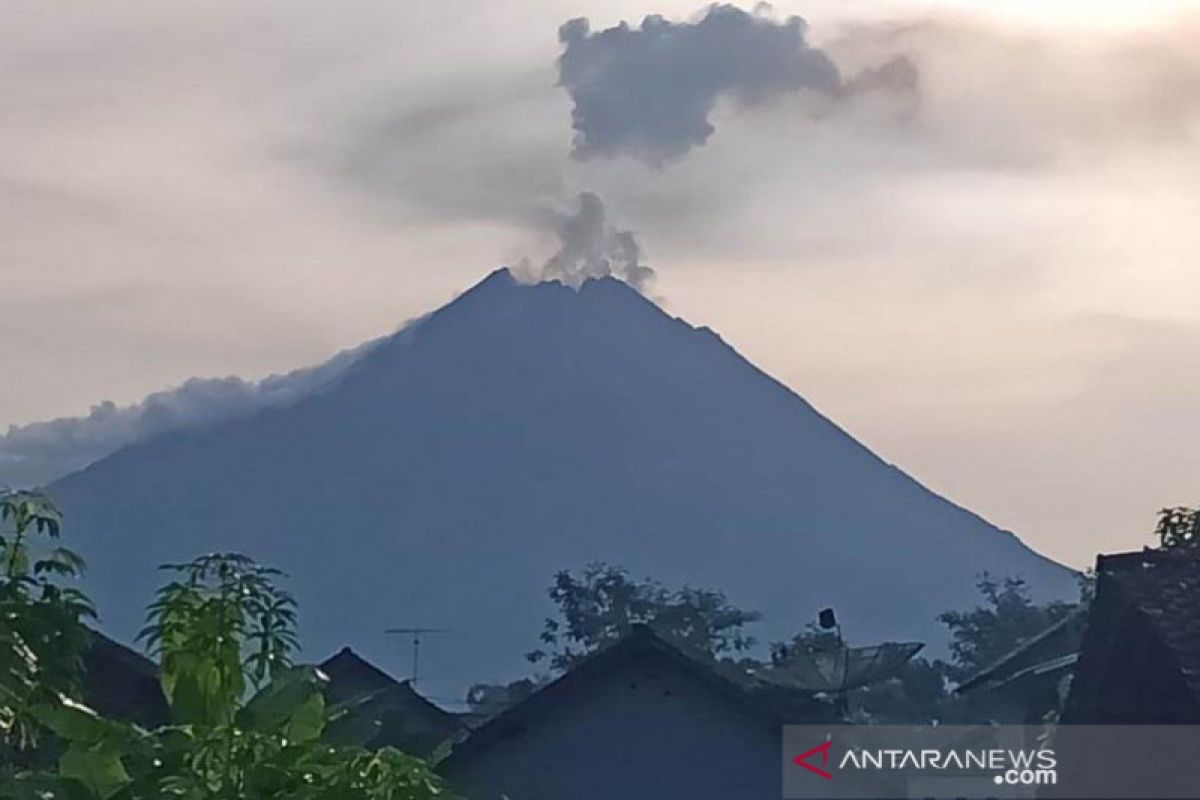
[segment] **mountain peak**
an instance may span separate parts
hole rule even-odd
[[[857,641],[945,637],[936,615],[975,602],[977,572],[1022,576],[1039,599],[1070,597],[1075,585],[1071,574],[889,466],[798,397],[709,334],[667,314],[615,277],[588,280],[577,291],[559,282],[525,283],[500,268],[451,303],[359,359],[342,379],[295,403],[179,435],[155,437],[104,459],[52,486],[91,565],[89,588],[115,634],[135,633],[153,589],[157,566],[216,550],[237,550],[285,570],[301,603],[306,647],[330,652],[351,641],[360,652],[391,652],[382,631],[406,619],[453,630],[431,649],[429,688],[456,695],[473,682],[517,678],[548,611],[545,588],[556,572],[603,560],[672,584],[723,589],[735,604],[764,613],[763,641],[788,639],[819,608],[834,605]]]
[[[557,278],[523,279],[515,274],[511,268],[504,266],[494,270],[464,292],[462,296],[472,295],[477,293],[488,294],[515,289],[536,289],[557,291],[561,289],[571,289],[576,293],[586,293],[604,292],[642,296],[639,290],[620,278],[611,275],[588,277],[578,287],[574,287]]]
[[[479,291],[502,290],[521,285],[509,267],[499,267],[491,272],[481,280],[468,289],[466,293]]]
[[[617,330],[640,318],[644,320],[675,321],[628,283],[611,276],[588,278],[577,289],[556,279],[525,281],[506,266],[495,270],[424,320],[417,335],[428,336],[432,329],[446,330],[446,326],[466,326],[477,333],[492,335],[496,328],[509,328],[533,325],[546,335],[552,335],[561,326],[588,326],[598,329],[608,327]]]

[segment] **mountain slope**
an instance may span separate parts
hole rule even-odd
[[[70,530],[90,560],[92,589],[111,631],[129,635],[155,582],[154,565],[217,549],[237,549],[287,570],[301,602],[305,640],[315,658],[348,643],[406,675],[408,644],[383,637],[385,627],[431,625],[452,630],[429,641],[422,660],[426,691],[457,695],[471,681],[516,676],[550,606],[544,592],[554,572],[600,558],[661,579],[724,589],[735,603],[764,612],[763,639],[793,633],[823,605],[835,605],[852,639],[938,637],[937,613],[976,601],[973,583],[979,570],[1025,576],[1041,597],[1071,595],[1072,573],[1030,551],[1017,538],[931,493],[854,441],[793,393],[752,366],[711,332],[669,317],[624,284],[610,279],[587,282],[579,292],[554,283],[523,286],[501,270],[424,321],[374,348],[333,384],[287,408],[272,408],[215,427],[166,435],[127,448],[51,486],[69,514]]]

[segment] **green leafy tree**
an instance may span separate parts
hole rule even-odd
[[[964,679],[1008,654],[1023,642],[1060,620],[1076,608],[1074,604],[1058,601],[1040,605],[1030,600],[1025,580],[1010,577],[998,580],[984,572],[977,584],[985,602],[971,609],[944,612],[937,618],[949,628],[951,636],[950,648],[952,662],[948,667],[949,676],[956,680]]]
[[[78,697],[81,655],[86,644],[86,632],[80,620],[94,615],[91,605],[73,583],[83,569],[83,560],[69,549],[56,545],[60,535],[61,516],[49,499],[41,493],[0,490],[0,748],[13,753],[35,746],[41,729],[34,709],[65,697]]]
[[[144,800],[175,797],[187,800],[334,800],[424,800],[444,793],[438,780],[424,761],[392,749],[369,752],[354,748],[332,747],[321,739],[330,717],[321,691],[325,678],[315,668],[294,665],[296,606],[294,599],[275,584],[279,573],[238,554],[217,554],[167,568],[175,576],[156,596],[143,637],[161,662],[160,681],[172,715],[172,724],[152,731],[101,718],[81,705],[70,703],[47,710],[42,719],[67,745],[55,778],[68,797],[92,800]]]
[[[770,647],[771,664],[776,665],[784,665],[790,660],[813,653],[840,649],[843,645],[841,638],[834,631],[822,629],[815,624],[810,622],[789,641],[772,643]]]
[[[565,570],[556,575],[548,594],[558,608],[558,618],[547,618],[540,639],[545,647],[527,654],[533,664],[546,660],[555,671],[564,671],[598,648],[620,639],[638,623],[650,625],[658,633],[682,646],[716,658],[746,651],[753,646],[755,640],[744,632],[744,626],[761,618],[758,613],[733,607],[722,592],[688,587],[670,589],[652,580],[634,581],[623,568],[593,562],[578,575]]]
[[[9,525],[0,541],[0,718],[6,743],[12,748],[31,748],[39,732],[51,734],[58,757],[52,768],[37,770],[23,766],[0,774],[0,797],[36,800],[363,800],[430,800],[446,793],[427,762],[390,748],[373,751],[329,745],[322,736],[332,715],[322,696],[325,678],[316,668],[294,665],[296,602],[276,584],[281,574],[236,554],[217,554],[167,568],[173,576],[151,605],[143,638],[161,661],[160,680],[173,720],[154,731],[102,717],[80,701],[81,654],[87,637],[80,620],[92,613],[85,596],[65,583],[78,574],[83,562],[64,548],[35,546],[34,536],[57,540],[61,519],[50,500],[39,494],[6,492],[0,496],[0,513]]]

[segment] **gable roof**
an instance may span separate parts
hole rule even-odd
[[[1098,557],[1096,595],[1084,637],[1068,707],[1071,712],[1104,705],[1108,665],[1135,637],[1149,637],[1161,644],[1166,660],[1158,664],[1178,673],[1182,689],[1200,706],[1200,551],[1144,550],[1144,551]]]
[[[336,654],[317,665],[329,680],[325,693],[327,698],[332,702],[337,703],[397,685],[399,681],[357,654],[349,647],[344,647]]]
[[[817,719],[832,720],[834,716],[832,706],[815,699],[812,693],[765,682],[739,668],[727,668],[715,661],[686,651],[669,642],[647,625],[637,624],[625,637],[593,653],[555,680],[536,690],[530,696],[487,720],[458,743],[448,758],[447,763],[458,761],[486,747],[488,743],[504,736],[516,726],[528,723],[545,713],[561,707],[560,701],[572,693],[585,690],[594,680],[649,654],[661,657],[684,673],[693,677],[748,713],[772,725],[779,725]]]
[[[330,679],[324,691],[327,701],[334,707],[335,719],[329,724],[328,735],[332,740],[372,749],[388,746],[397,748],[414,755],[424,756],[431,753],[443,742],[464,728],[464,723],[458,716],[442,709],[419,694],[408,680],[398,681],[346,647],[317,667]]]

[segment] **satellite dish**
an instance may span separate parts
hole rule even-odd
[[[775,682],[816,692],[839,693],[876,683],[897,676],[904,666],[925,645],[915,642],[887,643],[866,647],[853,648],[845,647],[795,654],[788,661],[765,672],[762,677]]]

